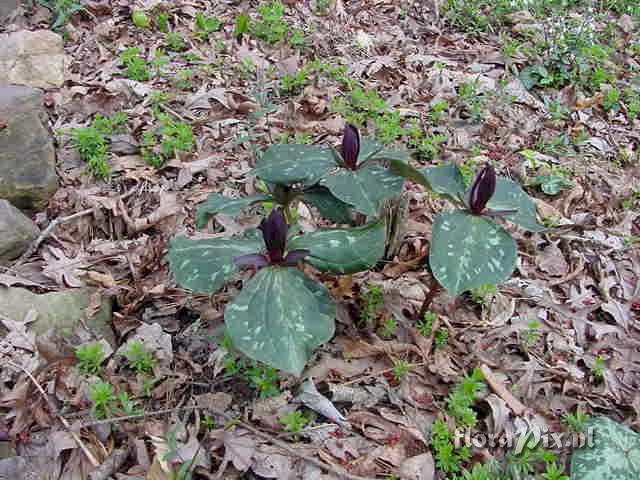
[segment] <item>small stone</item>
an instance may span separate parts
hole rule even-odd
[[[39,235],[39,230],[35,224],[19,210],[5,200],[0,200],[0,265],[6,265],[11,261],[19,257]]]
[[[0,35],[0,83],[24,85],[43,89],[62,86],[64,79],[64,53],[62,37],[49,30],[41,30],[33,31],[22,30]]]
[[[27,327],[40,335],[52,328],[58,333],[64,335],[70,335],[78,324],[83,323],[98,340],[103,339],[115,346],[115,336],[111,327],[112,313],[112,306],[109,298],[100,298],[98,311],[89,313],[88,311],[93,304],[92,297],[96,292],[91,289],[73,289],[42,294],[36,294],[24,288],[11,287],[7,288],[0,286],[0,313],[9,318],[16,321],[22,321],[31,309],[37,311],[37,319]]]
[[[42,106],[42,92],[26,86],[10,85],[0,85],[0,119],[6,126],[0,130],[0,197],[10,201],[14,206],[24,209],[41,210],[46,206],[49,198],[57,190],[57,178],[55,170],[55,152],[51,136],[46,128],[43,119],[46,115]]]

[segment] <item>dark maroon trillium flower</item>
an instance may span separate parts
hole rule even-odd
[[[496,174],[492,165],[488,163],[480,170],[466,195],[466,203],[468,211],[472,214],[485,216],[494,217],[512,214],[517,212],[517,210],[494,210],[486,209],[486,205],[493,196],[496,188]]]
[[[295,266],[297,262],[309,254],[309,251],[304,249],[293,250],[284,255],[286,246],[288,228],[285,217],[279,208],[275,208],[268,217],[262,220],[258,228],[262,233],[266,249],[265,254],[259,253],[250,254],[234,257],[234,263],[239,266],[252,266],[259,269],[266,266],[275,265]]]
[[[352,170],[357,170],[357,162],[360,150],[360,140],[359,133],[356,127],[350,124],[347,124],[344,130],[342,142],[342,156],[346,167]]]
[[[496,176],[495,171],[492,165],[487,163],[477,175],[467,195],[467,206],[472,214],[479,215],[485,210],[486,205],[493,195],[496,187]]]

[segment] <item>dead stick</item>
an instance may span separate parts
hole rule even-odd
[[[46,229],[42,231],[36,240],[22,255],[13,265],[14,268],[23,264],[32,254],[36,252],[39,247],[42,243],[58,225],[92,213],[96,209],[92,208],[90,209],[84,210],[65,217],[58,217],[49,224]]]
[[[486,381],[490,387],[498,396],[504,400],[514,413],[518,416],[522,416],[527,409],[527,407],[518,400],[506,387],[502,382],[497,379],[488,365],[483,364],[479,367],[484,376]]]
[[[72,436],[85,455],[92,465],[92,466],[97,468],[101,465],[86,446],[80,437],[73,431],[72,431],[70,426],[66,419],[57,411],[57,409],[39,383],[28,370],[27,370],[22,366],[9,361],[5,362],[14,369],[22,370],[29,378],[41,394],[52,412],[58,418],[65,428]]]

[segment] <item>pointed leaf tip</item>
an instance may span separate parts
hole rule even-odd
[[[347,124],[344,130],[342,142],[342,154],[345,164],[349,169],[354,170],[357,168],[357,162],[360,150],[360,138],[359,133],[356,127],[350,124]]]

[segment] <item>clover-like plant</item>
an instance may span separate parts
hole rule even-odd
[[[325,285],[307,276],[295,266],[302,260],[323,272],[345,274],[366,270],[375,265],[384,254],[385,226],[381,220],[357,228],[323,228],[303,235],[290,230],[281,209],[274,208],[268,218],[264,219],[258,228],[262,235],[262,240],[254,230],[242,237],[217,238],[193,240],[178,236],[172,240],[169,252],[170,267],[178,283],[194,292],[207,293],[218,290],[241,267],[257,268],[257,272],[244,286],[241,292],[227,305],[224,315],[226,326],[234,346],[251,358],[295,374],[301,372],[315,347],[329,340],[333,336],[336,307]]]
[[[269,183],[281,185],[290,185],[301,184],[305,186],[317,185],[328,189],[333,196],[361,213],[371,216],[377,216],[382,200],[400,195],[405,177],[415,179],[411,176],[412,170],[408,165],[408,152],[385,147],[373,139],[361,139],[358,131],[353,125],[347,125],[344,131],[341,151],[312,145],[276,144],[269,147],[257,163],[251,174]]]
[[[537,223],[535,205],[526,193],[511,179],[496,177],[494,169],[489,163],[481,169],[468,190],[465,185],[462,174],[454,164],[427,168],[423,174],[433,191],[446,196],[461,208],[455,211],[438,214],[433,224],[429,263],[434,277],[451,294],[456,296],[465,291],[487,284],[499,284],[508,279],[514,270],[517,257],[516,244],[512,237],[493,217],[501,217],[531,231],[540,231],[545,229]]]

